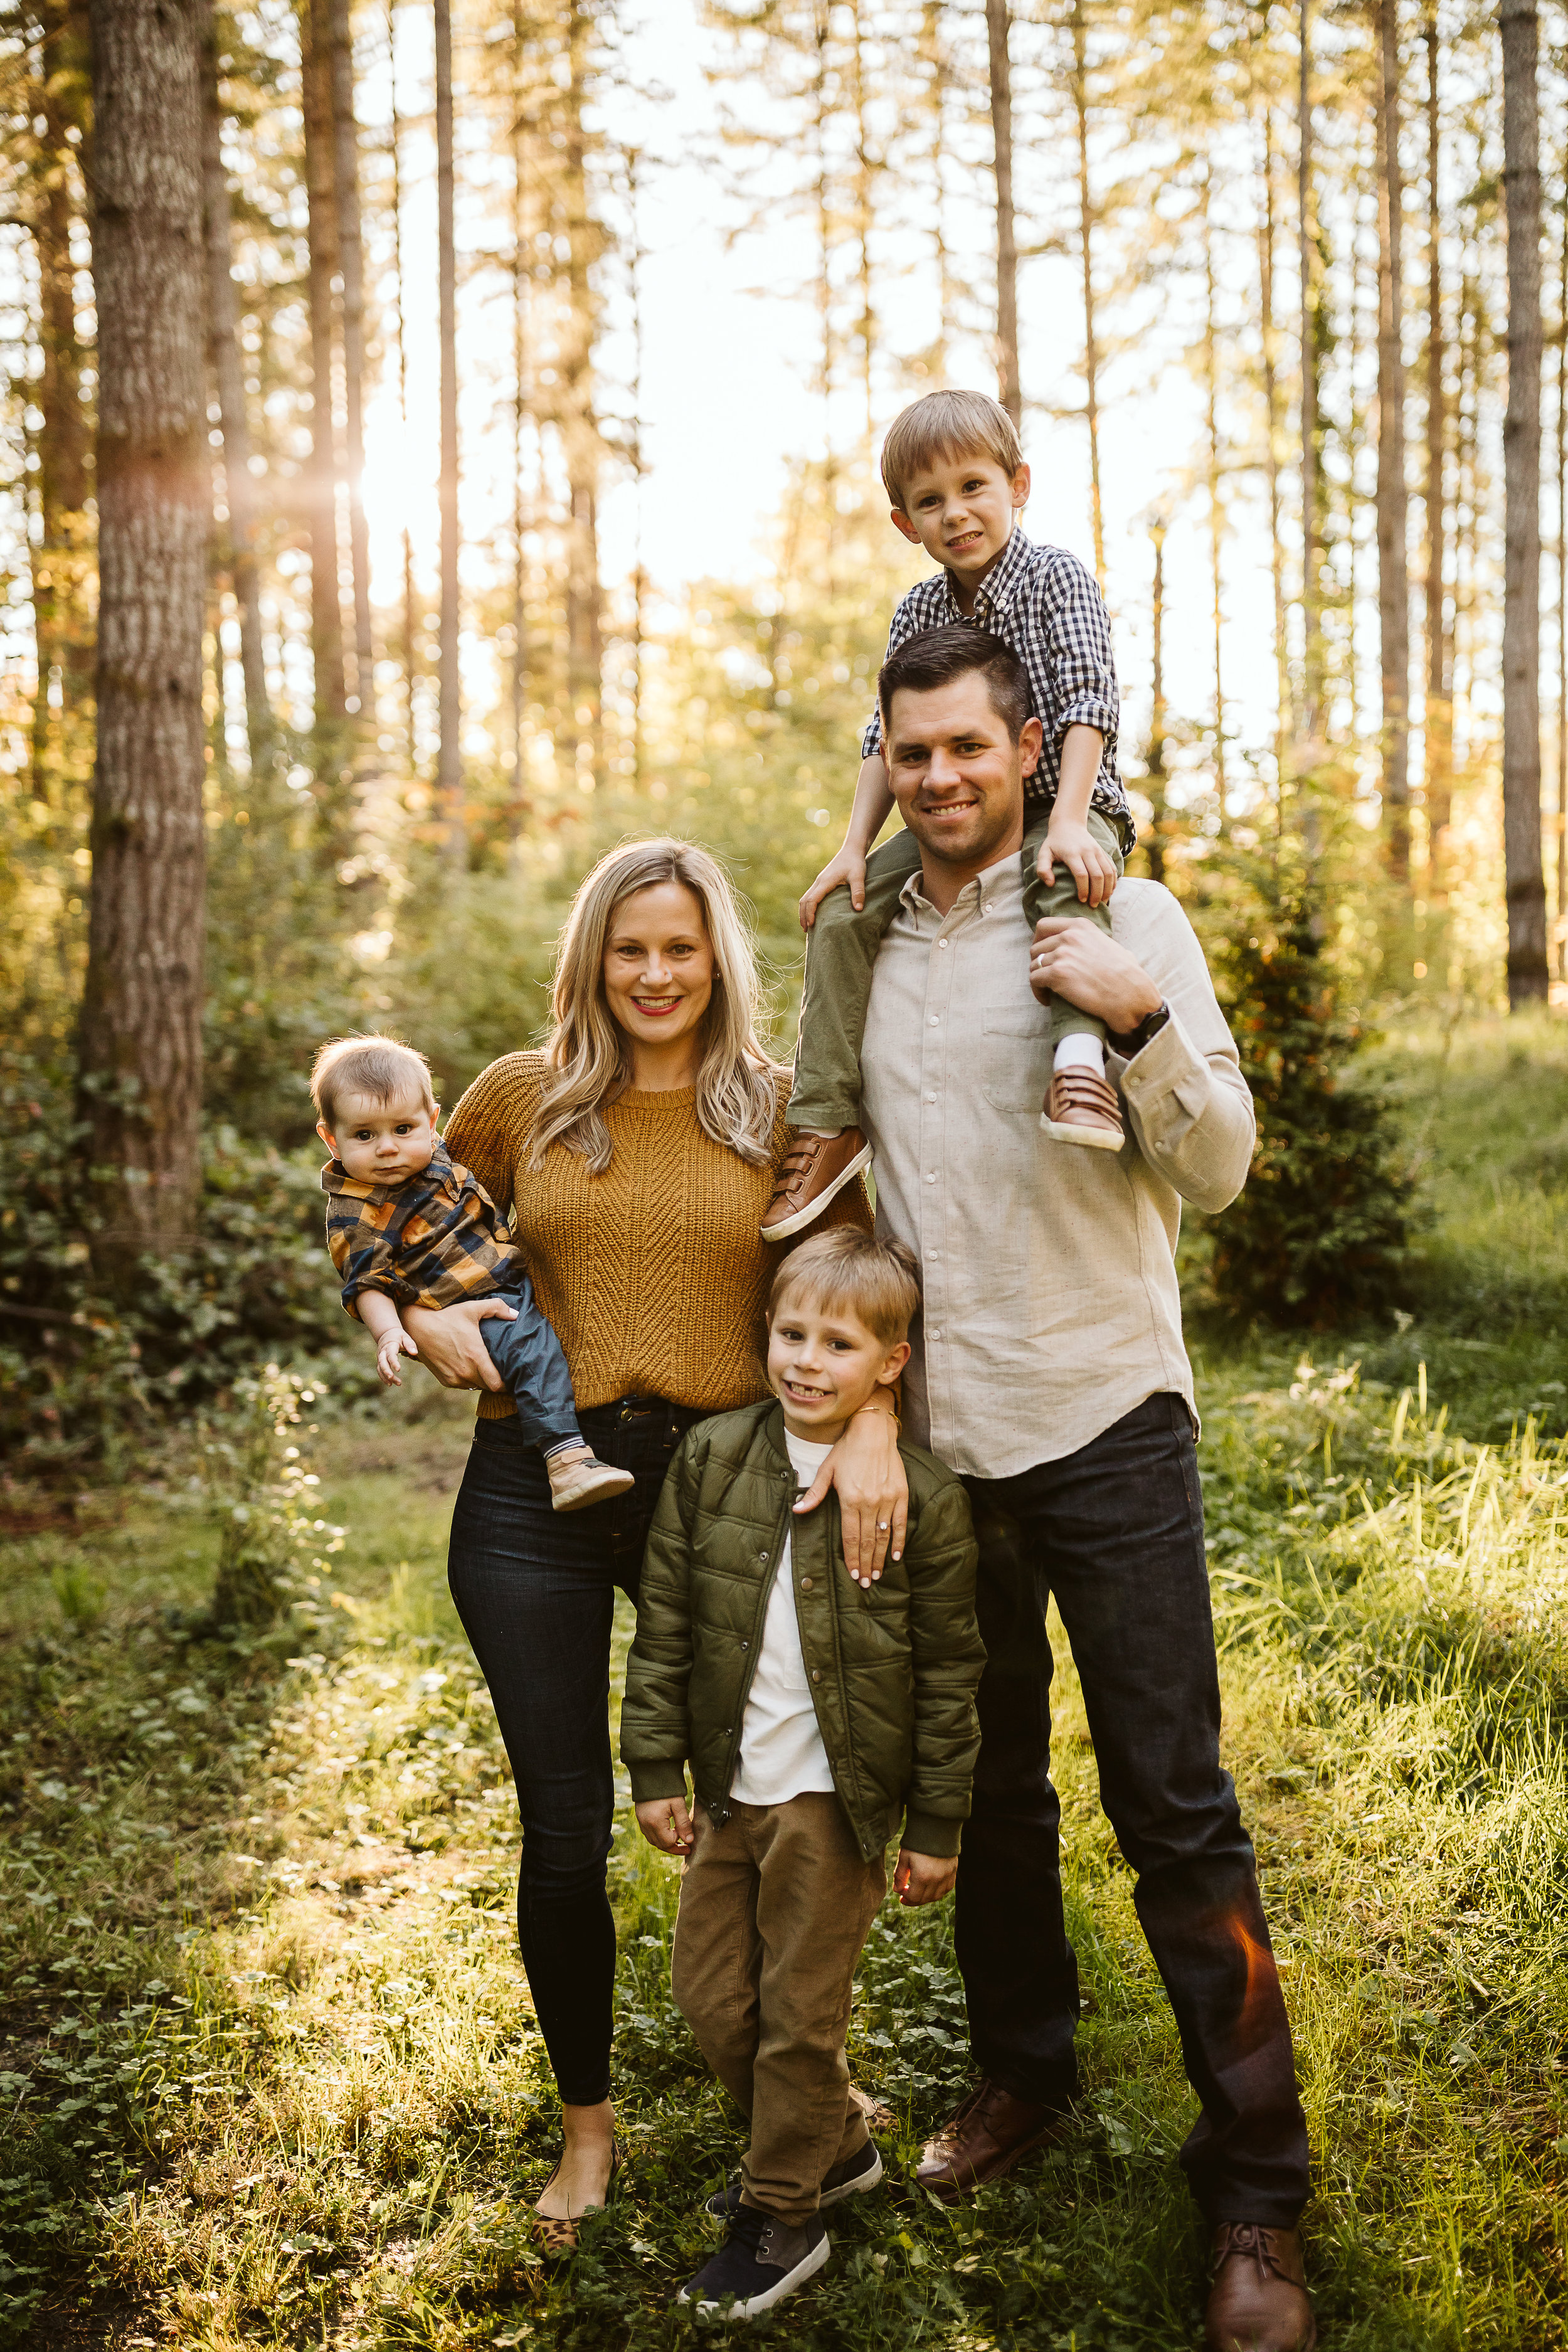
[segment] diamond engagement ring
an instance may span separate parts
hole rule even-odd
[[[878,1531],[884,1532],[889,1531],[889,1523],[886,1522],[877,1522]]]

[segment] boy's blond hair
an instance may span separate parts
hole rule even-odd
[[[889,431],[881,455],[881,477],[893,507],[903,509],[902,484],[920,469],[941,458],[950,460],[972,454],[984,454],[1004,469],[1010,481],[1025,460],[1014,422],[998,402],[985,394],[964,389],[930,393],[900,412]]]
[[[888,1348],[904,1340],[921,1299],[915,1255],[904,1244],[854,1227],[841,1227],[813,1237],[792,1253],[779,1268],[772,1285],[768,1312],[771,1323],[785,1299],[793,1296],[829,1312],[848,1310]]]
[[[319,1050],[310,1075],[310,1092],[321,1123],[335,1129],[335,1107],[344,1095],[356,1095],[382,1105],[391,1100],[410,1084],[418,1087],[425,1110],[434,1113],[435,1100],[430,1067],[424,1055],[393,1036],[368,1032],[331,1040]]]

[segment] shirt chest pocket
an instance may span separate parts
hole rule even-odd
[[[1051,1074],[1051,1051],[1048,1011],[1032,1003],[984,1009],[980,1081],[982,1092],[991,1106],[1004,1111],[1041,1113]]]

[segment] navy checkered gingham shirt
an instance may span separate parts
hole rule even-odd
[[[1032,710],[1044,726],[1043,757],[1025,786],[1026,798],[1054,803],[1059,785],[1061,744],[1067,729],[1079,723],[1097,728],[1105,738],[1101,763],[1089,804],[1105,814],[1131,823],[1131,809],[1117,765],[1119,694],[1105,605],[1094,576],[1078,558],[1061,548],[1034,544],[1016,525],[1000,559],[980,585],[973,616],[961,613],[946,570],[917,584],[902,598],[893,616],[885,659],[922,631],[956,625],[979,626],[999,636],[1021,657],[1028,676]],[[880,714],[875,712],[862,740],[863,758],[881,751]]]

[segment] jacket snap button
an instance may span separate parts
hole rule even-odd
[[[809,1576],[801,1578],[801,1591],[811,1591],[814,1586],[814,1579]]]
[[[811,1674],[811,1679],[814,1684],[821,1681],[820,1671],[814,1669]]]
[[[743,1653],[749,1649],[749,1641],[743,1638],[741,1644]]]

